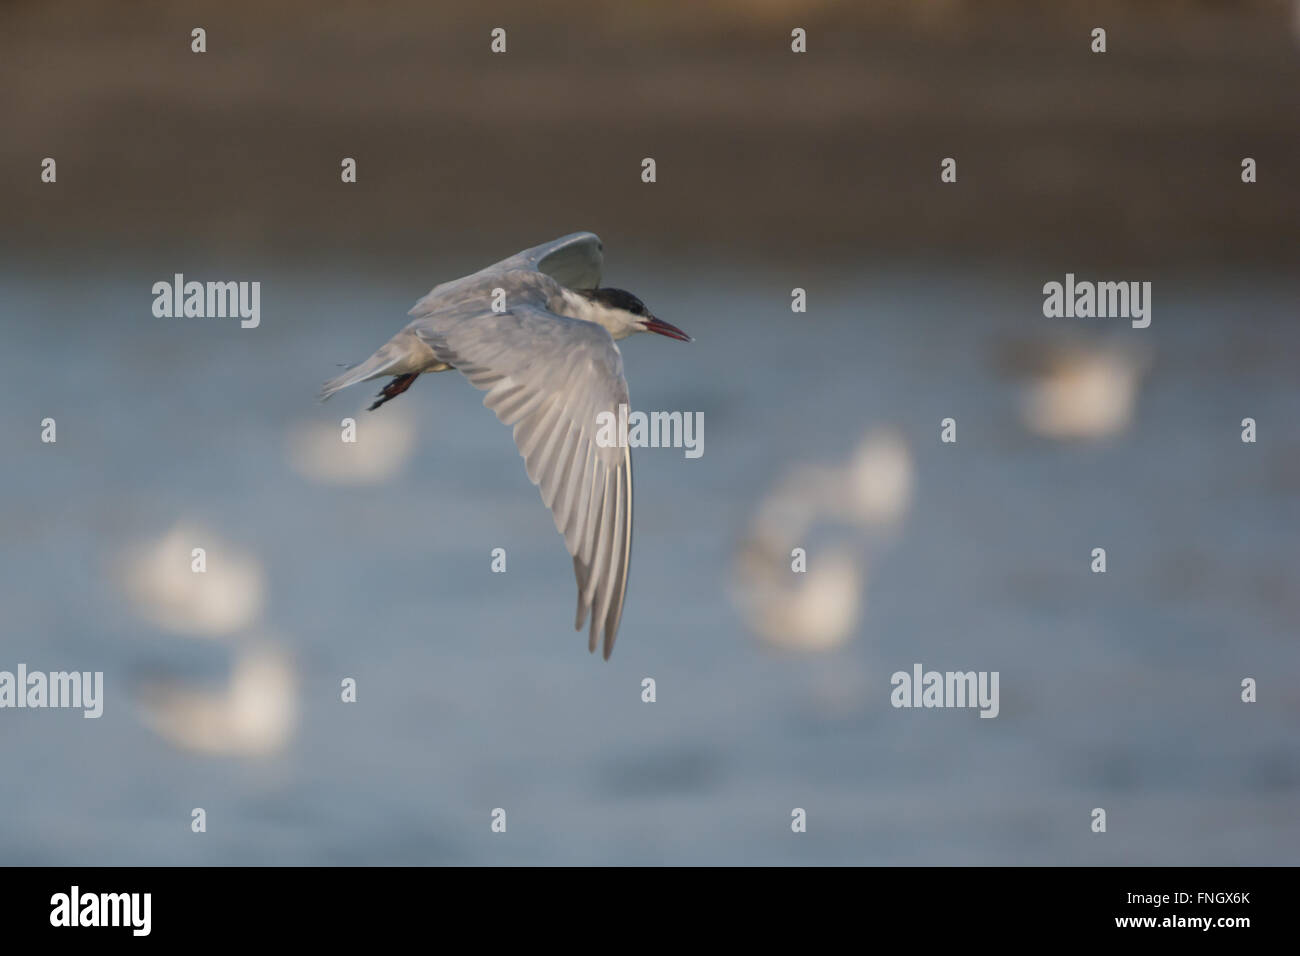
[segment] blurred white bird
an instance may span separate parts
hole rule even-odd
[[[139,687],[138,696],[146,724],[175,746],[205,754],[254,757],[279,752],[291,738],[297,724],[297,679],[287,652],[270,644],[259,642],[238,648],[227,686],[217,689],[182,684],[172,680],[150,682]]]
[[[800,538],[808,528],[821,521],[838,522],[876,531],[895,525],[904,515],[910,503],[913,478],[912,458],[906,443],[894,429],[873,429],[863,436],[849,462],[840,466],[800,463],[760,502],[753,530],[760,537],[783,542]]]
[[[138,614],[162,628],[180,633],[203,636],[223,636],[245,629],[257,619],[262,610],[264,594],[263,570],[253,555],[228,545],[208,529],[180,522],[162,538],[128,547],[117,561],[116,580]],[[205,571],[196,571],[193,550],[202,547]]]
[[[903,438],[894,429],[873,429],[864,435],[849,461],[842,465],[798,464],[761,502],[748,536],[737,556],[732,594],[733,601],[753,631],[768,645],[790,649],[822,651],[842,645],[854,631],[861,612],[867,569],[866,546],[888,538],[910,506],[913,480],[912,456]],[[849,529],[860,543],[855,547],[841,543],[815,548],[811,538],[818,527]],[[798,546],[805,551],[806,569],[794,570],[792,552]]]
[[[794,573],[789,552],[770,551],[754,540],[743,547],[738,557],[734,601],[750,628],[767,644],[784,649],[807,651],[825,651],[841,646],[853,632],[859,618],[864,565],[852,551],[842,547],[824,548],[809,556],[806,571]]]
[[[405,392],[420,374],[457,369],[477,388],[487,391],[484,402],[512,431],[530,480],[537,485],[572,556],[578,591],[576,629],[581,630],[590,610],[589,650],[594,651],[602,634],[605,659],[612,651],[624,604],[632,538],[632,478],[629,448],[597,443],[598,416],[630,405],[620,352],[614,341],[635,333],[652,332],[683,341],[692,341],[682,330],[653,316],[639,299],[624,290],[600,287],[604,246],[595,234],[583,231],[531,248],[466,277],[438,285],[409,311],[416,318],[368,359],[323,385],[322,400],[351,384],[394,375],[370,410]]]
[[[1072,342],[1014,343],[1003,350],[1002,367],[1027,380],[1021,398],[1021,415],[1024,425],[1035,434],[1059,440],[1097,439],[1123,432],[1132,421],[1140,381],[1150,363],[1144,350],[1111,342],[1095,345]]]
[[[846,512],[860,527],[877,529],[897,524],[905,515],[910,505],[914,480],[914,471],[911,453],[906,442],[896,429],[876,429],[867,433],[859,443],[844,474],[848,485]]]
[[[355,441],[344,442],[342,426],[329,423],[310,423],[297,426],[290,434],[289,451],[291,465],[302,476],[316,482],[354,486],[380,483],[394,476],[409,459],[416,443],[416,427],[408,416],[388,415],[355,423]]]

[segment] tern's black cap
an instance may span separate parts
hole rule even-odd
[[[584,293],[591,299],[607,307],[621,309],[638,316],[649,315],[649,311],[641,300],[627,291],[615,288],[598,288]]]

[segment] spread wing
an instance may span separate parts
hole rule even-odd
[[[490,272],[520,269],[538,271],[550,276],[564,286],[575,289],[595,289],[599,286],[603,269],[603,246],[598,236],[590,232],[576,232],[523,251],[490,267]]]
[[[408,311],[410,315],[426,315],[454,304],[470,293],[490,286],[492,276],[511,271],[539,272],[572,289],[594,289],[599,287],[603,268],[603,246],[598,236],[590,232],[577,232],[523,251],[470,275],[437,285]]]
[[[621,618],[628,576],[632,530],[632,474],[629,448],[597,444],[598,413],[609,412],[617,418],[620,404],[630,404],[620,353],[606,330],[595,324],[559,316],[533,304],[518,304],[505,313],[452,310],[419,318],[408,327],[443,361],[458,369],[474,386],[487,392],[483,401],[505,425],[513,425],[513,435],[531,481],[536,484],[572,557],[578,589],[576,628],[581,629],[590,611],[589,650],[594,651],[603,633],[603,657],[609,658]]]

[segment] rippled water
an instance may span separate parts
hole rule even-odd
[[[153,318],[149,286],[177,270],[150,264],[71,276],[11,269],[1,280],[4,460],[0,473],[0,668],[104,670],[107,701],[99,721],[68,711],[0,710],[0,863],[590,863],[1089,864],[1294,863],[1300,846],[1300,657],[1296,535],[1300,489],[1300,341],[1294,280],[1247,276],[1211,284],[1196,276],[1156,276],[1152,328],[1076,319],[1150,349],[1152,363],[1127,432],[1098,442],[1057,442],[1027,434],[1017,417],[1018,392],[994,368],[999,341],[1062,327],[1041,316],[1041,276],[903,267],[789,275],[769,265],[670,279],[655,269],[609,276],[697,337],[693,346],[647,336],[623,344],[634,407],[704,412],[705,455],[637,451],[637,530],[626,614],[612,661],[603,664],[571,629],[572,567],[505,431],[456,374],[425,377],[379,414],[413,414],[418,439],[407,465],[386,483],[348,487],[312,483],[290,461],[293,430],[358,412],[373,388],[315,404],[318,383],[384,341],[435,277],[414,268],[379,276],[344,263],[318,273],[184,269],[200,279],[261,278],[262,327],[241,331],[236,320]],[[861,622],[843,649],[809,657],[763,649],[727,597],[735,551],[764,492],[797,460],[842,462],[866,429],[896,426],[915,457],[914,501],[896,540],[873,556]],[[293,652],[299,684],[298,730],[278,757],[211,757],[175,748],[143,723],[136,690],[159,674],[219,682],[240,639],[181,638],[141,618],[115,582],[124,546],[160,537],[180,521],[204,524],[256,558],[265,576],[265,611],[252,632]],[[937,670],[999,670],[1001,716],[983,721],[972,711],[891,709],[889,674],[918,662]],[[809,288],[809,313],[789,313],[792,286]],[[1090,550],[1107,547],[1108,574],[1088,573]],[[939,444],[939,421],[958,419],[958,444]],[[1240,703],[1240,680],[1258,678],[1259,702]],[[39,421],[57,419],[58,444],[39,443]],[[1258,419],[1259,443],[1238,441],[1244,416]],[[1108,833],[1090,833],[1091,808],[1107,808]],[[344,676],[358,680],[358,703],[339,703]],[[791,808],[807,809],[808,833],[790,833]],[[508,550],[508,573],[489,573],[494,547]],[[207,810],[208,832],[190,833],[191,808]],[[489,830],[494,807],[508,812],[507,834]],[[657,680],[657,703],[641,702],[642,678]]]

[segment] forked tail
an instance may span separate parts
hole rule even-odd
[[[319,398],[323,401],[342,389],[366,380],[384,376],[394,365],[398,364],[399,358],[394,356],[391,349],[384,347],[363,362],[349,367],[340,375],[324,383],[320,391]]]

